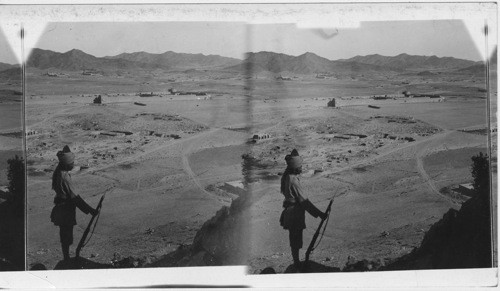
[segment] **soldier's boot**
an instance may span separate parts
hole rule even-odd
[[[294,262],[294,266],[297,272],[301,272],[302,270],[302,265],[299,258],[299,249],[297,248],[291,248],[292,256]]]
[[[69,253],[70,245],[64,244],[62,244],[62,248],[63,256],[64,261],[70,261],[70,255]]]
[[[310,199],[307,199],[303,201],[302,204],[307,212],[311,215],[316,218],[319,217],[324,220],[325,218],[326,220],[326,213],[325,213],[320,210],[313,204],[308,200]]]

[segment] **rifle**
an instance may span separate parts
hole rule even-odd
[[[87,227],[84,232],[82,237],[80,240],[76,249],[76,258],[79,258],[81,249],[89,242],[92,235],[93,234],[99,218],[102,205],[106,193],[104,193],[99,202],[96,208],[97,214],[91,218]],[[87,239],[89,240],[85,241],[86,240],[91,228],[94,223],[91,236]],[[94,222],[95,219],[95,224]]]
[[[310,243],[306,252],[305,257],[305,263],[309,262],[309,257],[312,251],[316,248],[319,243],[315,246],[316,242],[322,228],[322,226],[323,228],[322,234],[321,238],[322,238],[325,231],[329,219],[331,208],[333,202],[333,198],[332,198],[329,203],[327,208],[325,212],[327,214],[327,218],[326,219],[322,219]],[[325,225],[324,223],[325,221],[326,221]]]

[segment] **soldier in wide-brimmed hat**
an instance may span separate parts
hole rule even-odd
[[[299,257],[299,251],[303,245],[303,231],[306,227],[305,222],[305,213],[306,211],[316,218],[320,216],[321,220],[326,218],[326,214],[314,206],[304,195],[298,175],[302,172],[302,157],[299,156],[298,152],[295,148],[289,155],[286,155],[285,159],[287,167],[281,178],[281,192],[285,197],[283,204],[283,211],[280,218],[280,223],[283,228],[289,231],[289,238],[291,250],[295,268],[300,271],[301,265]]]
[[[51,221],[60,228],[60,241],[62,246],[63,256],[65,261],[70,260],[69,250],[70,246],[73,242],[73,228],[76,223],[76,207],[86,214],[96,215],[97,211],[86,203],[78,194],[77,196],[73,190],[70,172],[73,169],[75,156],[66,144],[62,151],[57,152],[57,157],[59,162],[52,176],[52,188],[56,193],[54,200],[55,205],[51,214]]]

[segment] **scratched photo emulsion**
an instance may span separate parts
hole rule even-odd
[[[22,141],[23,136],[22,127],[22,74],[20,62],[18,57],[22,46],[14,47],[10,44],[2,31],[0,30],[0,82],[0,271],[25,271],[25,159]]]
[[[252,46],[243,63],[247,68],[247,90],[252,102],[252,122],[251,151],[243,158],[251,170],[249,181],[252,193],[250,229],[252,241],[249,249],[248,264],[250,274],[345,272],[469,268],[490,268],[497,265],[496,191],[497,171],[497,123],[496,119],[497,77],[496,38],[483,31],[469,31],[463,20],[436,20],[432,21],[394,21],[360,22],[358,27],[301,28],[295,25],[262,24],[250,26],[248,39]],[[480,42],[474,41],[470,34],[480,35]]]
[[[27,263],[30,270],[206,266],[245,265],[249,214],[248,169],[243,158],[250,150],[250,106],[245,88],[247,82],[244,62],[246,26],[241,23],[193,22],[157,23],[49,23],[27,58],[26,73],[27,220]]]

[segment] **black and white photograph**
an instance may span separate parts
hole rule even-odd
[[[357,29],[316,30],[298,29],[291,25],[257,25],[253,31],[256,46],[274,41],[276,50],[259,49],[249,54],[245,61],[251,69],[252,92],[255,140],[249,160],[253,165],[252,217],[251,224],[252,244],[249,260],[250,272],[324,272],[472,268],[492,267],[490,199],[490,181],[489,164],[496,161],[496,123],[488,121],[488,83],[485,66],[478,48],[471,41],[463,21],[395,21],[361,22]],[[495,74],[496,58],[489,59],[490,74]]]
[[[307,4],[279,4],[97,5],[41,7],[30,20],[18,21],[19,47],[13,47],[6,27],[0,44],[7,53],[0,56],[1,124],[1,202],[3,220],[0,253],[5,270],[49,271],[102,269],[125,270],[157,269],[163,271],[207,267],[211,268],[245,266],[247,280],[231,285],[266,287],[266,281],[301,274],[336,276],[345,273],[398,274],[403,271],[462,270],[466,269],[497,270],[497,32],[496,3],[387,4],[335,3]],[[354,286],[336,282],[334,286]]]
[[[243,257],[247,219],[240,219],[236,204],[247,198],[243,184],[242,155],[249,151],[247,132],[249,108],[244,91],[245,71],[240,69],[243,52],[245,25],[236,23],[50,23],[28,58],[26,75],[27,93],[26,105],[28,173],[28,265],[42,264],[47,268],[113,268],[241,265],[246,263]],[[229,49],[225,55],[210,53],[222,44]],[[240,40],[232,35],[242,35]]]

